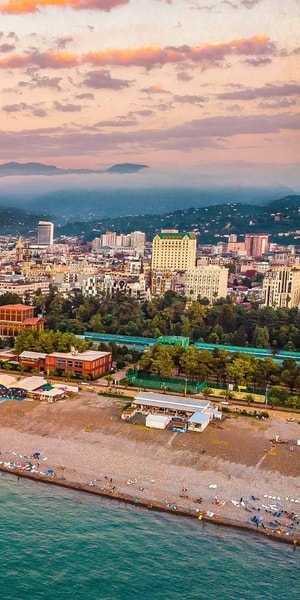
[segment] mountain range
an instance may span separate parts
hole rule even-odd
[[[290,243],[298,245],[298,231],[300,231],[300,195],[289,195],[273,201],[260,205],[231,202],[171,211],[163,213],[128,215],[101,218],[93,216],[88,220],[82,218],[72,222],[65,222],[54,214],[49,214],[48,218],[55,223],[55,236],[77,236],[88,242],[107,231],[114,231],[126,233],[136,230],[144,231],[150,241],[154,234],[162,229],[177,229],[181,231],[196,231],[200,243],[215,243],[219,241],[226,240],[229,234],[237,234],[238,239],[242,239],[245,233],[269,233],[272,241],[286,244]],[[14,208],[1,208],[0,213],[0,232],[4,235],[36,236],[38,220],[45,218],[40,211],[32,212]]]
[[[116,164],[106,169],[63,169],[52,165],[48,165],[37,162],[17,163],[19,162],[8,162],[6,163],[0,164],[0,177],[37,176],[47,176],[70,175],[74,174],[79,175],[86,175],[107,173],[126,174],[135,173],[147,167],[146,165],[127,163]]]

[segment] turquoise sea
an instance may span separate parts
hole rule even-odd
[[[118,502],[19,479],[13,475],[1,474],[0,479],[0,538],[1,542],[0,585],[0,600],[178,600],[261,600],[293,600],[299,597],[299,575],[300,549],[294,553],[290,546],[272,543],[258,537],[191,520],[135,508]]]

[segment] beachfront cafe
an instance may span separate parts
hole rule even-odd
[[[187,418],[197,412],[203,412],[208,410],[210,406],[210,402],[206,400],[194,399],[189,399],[183,396],[177,396],[153,393],[151,392],[139,392],[133,401],[133,405],[136,410],[145,414],[149,414],[150,411],[153,414],[164,414],[173,417],[180,417]]]
[[[0,397],[3,400],[18,400],[27,398],[36,399],[52,402],[64,397],[66,392],[75,392],[79,389],[72,386],[65,386],[60,384],[52,385],[47,382],[47,380],[39,376],[26,377],[21,379],[1,373],[0,378]]]
[[[187,398],[184,396],[175,396],[155,393],[153,392],[139,392],[132,404],[131,408],[126,410],[126,415],[122,413],[122,418],[126,420],[130,420],[134,414],[139,413],[146,415],[146,425],[155,428],[165,428],[171,422],[171,430],[183,432],[187,431],[202,432],[212,420],[222,418],[222,413],[215,407],[210,405],[210,401],[196,398]],[[132,411],[129,416],[128,410]]]

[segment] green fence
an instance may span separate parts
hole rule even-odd
[[[146,388],[164,391],[170,391],[182,393],[198,393],[206,386],[206,382],[201,382],[194,380],[171,377],[162,377],[141,371],[129,370],[127,373],[127,379],[136,387]]]
[[[208,383],[207,381],[207,386],[212,388],[215,389],[219,389],[228,390],[235,392],[243,392],[246,394],[255,394],[264,395],[265,393],[265,389],[247,386],[239,386],[236,384],[229,384],[232,386],[229,388],[227,383],[221,382],[217,382],[209,381]]]

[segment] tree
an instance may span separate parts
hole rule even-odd
[[[212,389],[210,387],[206,386],[201,392],[205,399],[207,400],[208,398],[212,393]]]
[[[271,389],[270,394],[270,403],[276,406],[286,406],[288,401],[289,396],[289,392],[285,389],[282,388],[278,386],[275,386]]]
[[[155,352],[152,364],[152,368],[154,372],[156,372],[159,376],[166,377],[172,376],[173,371],[174,367],[174,363],[167,347],[160,344],[158,344]]]
[[[96,332],[98,333],[103,332],[104,328],[103,327],[102,319],[100,314],[94,314],[90,319],[89,324],[89,328],[92,332]]]
[[[199,352],[197,348],[191,345],[180,358],[180,365],[183,372],[187,375],[191,377],[198,377],[199,373]]]
[[[140,370],[147,372],[152,372],[153,368],[153,349],[155,348],[148,348],[142,355],[139,361],[138,366]]]
[[[269,332],[267,326],[261,327],[257,325],[254,332],[253,342],[255,347],[260,348],[268,348],[270,344]]]
[[[32,297],[32,305],[36,307],[37,312],[43,314],[45,307],[45,297],[42,293],[41,289],[39,288],[34,294]]]
[[[296,389],[300,389],[300,368],[294,359],[288,359],[283,362],[281,374],[281,381],[284,386],[288,387],[291,393]]]
[[[186,316],[188,319],[192,328],[196,325],[201,326],[203,326],[204,322],[204,319],[207,312],[207,309],[197,301],[193,301],[189,306],[186,312]]]
[[[23,304],[22,299],[18,294],[7,292],[3,293],[5,294],[0,295],[0,306],[12,304]]]
[[[88,350],[89,345],[87,341],[77,338],[73,333],[63,333],[59,331],[34,331],[25,329],[20,332],[16,339],[15,348],[18,353],[25,351],[23,350],[44,352],[48,354],[56,351],[63,352],[70,352],[72,346],[73,347],[80,351]]]
[[[255,372],[255,368],[257,361],[254,357],[247,355],[238,355],[238,357],[234,358],[231,363],[228,364],[226,370],[228,378],[233,381],[239,385],[248,385],[252,380],[253,376]]]
[[[111,386],[110,385],[113,380],[113,378],[111,374],[109,374],[104,377],[104,378],[107,382],[107,387]]]
[[[245,399],[247,402],[247,403],[249,407],[251,403],[255,402],[255,396],[254,398],[253,394],[246,394]]]
[[[247,337],[245,329],[246,328],[242,325],[241,324],[235,332],[233,338],[233,344],[237,346],[245,346],[247,341]]]
[[[254,375],[256,383],[261,387],[266,388],[267,386],[276,384],[279,380],[280,374],[280,367],[272,358],[268,357],[266,359],[258,361],[256,366]]]

